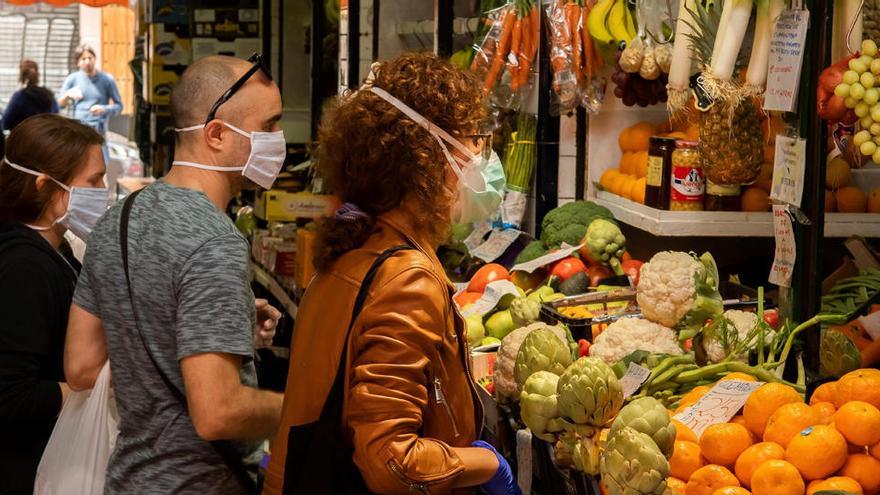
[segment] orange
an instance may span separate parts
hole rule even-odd
[[[717,381],[719,382],[729,380],[737,380],[749,382],[756,382],[757,380],[755,377],[746,373],[738,372],[731,372],[726,375]]]
[[[731,419],[729,423],[739,424],[747,428],[748,431],[748,427],[743,416],[742,415],[738,415]],[[753,443],[760,440],[761,439],[756,438],[754,434],[750,431],[749,430],[750,435],[752,438]]]
[[[744,191],[741,198],[742,211],[751,212],[761,212],[770,211],[770,202],[769,193],[765,190],[759,187],[750,187]]]
[[[880,443],[878,443],[871,447],[870,447],[869,451],[870,455],[871,455],[879,460],[880,460]]]
[[[865,454],[853,454],[848,457],[845,464],[839,473],[842,476],[848,477],[856,480],[863,489],[865,493],[873,493],[880,489],[880,460]]]
[[[751,492],[744,488],[740,487],[724,487],[714,492],[713,495],[751,495]]]
[[[790,463],[782,460],[769,460],[759,466],[752,478],[751,490],[754,495],[803,495],[806,487],[804,482],[797,468]]]
[[[618,141],[619,146],[622,151],[630,151],[630,128],[626,128],[621,131],[619,136]]]
[[[687,136],[687,140],[698,141],[700,137],[700,126],[696,124],[692,124],[686,129],[685,133]]]
[[[837,392],[837,381],[825,383],[816,388],[810,399],[810,406],[818,402],[830,402],[834,403]]]
[[[700,446],[695,443],[687,441],[676,441],[673,453],[669,461],[670,468],[669,472],[670,476],[686,480],[690,478],[694,471],[704,466],[706,463],[702,456]]]
[[[802,402],[801,397],[792,387],[775,382],[763,385],[750,395],[745,404],[743,415],[750,431],[762,439],[764,430],[771,415],[781,406],[789,403],[798,402]]]
[[[836,490],[852,493],[859,495],[863,495],[863,491],[861,485],[855,480],[848,477],[839,476],[821,480],[816,480],[808,483],[806,495],[812,495],[819,491]]]
[[[745,450],[738,458],[735,465],[735,473],[740,482],[745,486],[751,486],[751,480],[755,470],[762,464],[769,460],[783,460],[785,457],[785,450],[780,445],[770,442],[763,442],[754,445]]]
[[[867,206],[867,196],[861,189],[855,186],[847,186],[839,189],[836,193],[837,208],[839,212],[846,213],[865,213]]]
[[[828,162],[826,168],[826,189],[837,190],[846,186],[849,182],[851,178],[851,171],[850,166],[845,160],[840,157],[836,157]]]
[[[838,408],[847,402],[858,400],[866,402],[880,409],[880,370],[874,369],[859,369],[844,375],[837,383],[837,392],[834,402]]]
[[[712,464],[703,467],[694,472],[687,484],[686,495],[713,495],[718,489],[733,486],[733,487],[740,486],[739,481],[727,468]]]
[[[632,194],[637,180],[634,175],[624,175],[625,179],[620,191],[620,195],[628,199],[632,199]]]
[[[764,190],[768,193],[770,193],[772,188],[772,177],[774,166],[772,160],[768,162],[766,161],[761,165],[761,169],[754,185]]]
[[[646,177],[647,173],[648,163],[648,151],[641,151],[636,153],[635,153],[631,159],[633,171],[632,173],[638,178],[642,178]]]
[[[632,194],[632,200],[638,203],[643,204],[645,203],[646,183],[646,177],[642,177],[638,179],[633,187]]]
[[[880,411],[874,406],[862,401],[850,401],[840,407],[833,417],[835,428],[852,444],[863,446],[873,445],[880,441]]]
[[[676,429],[676,441],[687,441],[692,442],[698,444],[699,440],[695,433],[687,426],[674,418],[670,420],[674,425]]]
[[[628,151],[623,153],[620,161],[619,166],[620,173],[625,174],[635,174],[634,160],[633,159],[634,153]]]
[[[651,123],[642,121],[634,125],[629,128],[629,139],[630,151],[648,151],[651,137],[657,134],[657,129],[655,125]]]
[[[603,189],[611,193],[613,184],[615,178],[620,175],[620,171],[617,169],[607,169],[602,175],[599,182],[602,188]]]
[[[625,193],[624,187],[628,185],[628,179],[629,175],[623,174],[621,173],[614,177],[611,184],[610,192],[616,195],[623,196]]]
[[[832,427],[823,425],[817,425],[806,429],[793,438],[786,449],[786,460],[796,466],[804,478],[809,481],[824,478],[834,473],[843,466],[847,459],[847,443],[843,436]]]
[[[833,192],[827,190],[825,191],[824,206],[824,211],[830,213],[835,212],[837,208],[837,204],[836,199]]]
[[[682,397],[676,410],[676,412],[680,412],[694,404],[708,392],[711,388],[707,386],[698,386],[693,389]]]
[[[708,427],[703,433],[700,439],[700,446],[704,457],[711,463],[726,466],[733,466],[740,454],[752,445],[752,438],[747,428],[739,424],[727,423],[720,423]]]
[[[796,435],[808,427],[822,423],[821,418],[816,411],[806,404],[801,402],[795,402],[783,405],[774,412],[769,419],[763,435],[764,442],[774,442],[786,448],[791,439]]]
[[[880,213],[880,188],[876,188],[872,190],[868,193],[867,211],[869,213]]]
[[[816,402],[810,406],[819,416],[820,419],[819,424],[823,424],[827,425],[832,422],[833,416],[836,411],[834,404],[830,402]]]
[[[680,479],[672,477],[667,479],[667,488],[671,491],[672,495],[686,495],[686,483]]]
[[[683,132],[678,131],[674,132],[668,133],[666,137],[676,139],[687,140],[689,136]]]

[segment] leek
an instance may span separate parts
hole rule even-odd
[[[717,56],[712,57],[710,73],[715,79],[725,82],[730,81],[733,74],[742,42],[748,28],[752,10],[753,0],[730,0],[730,6],[724,10],[719,28],[719,35],[722,39],[718,51]]]
[[[755,94],[763,93],[767,77],[770,43],[772,35],[774,18],[771,13],[770,0],[757,0],[755,30],[751,53],[746,78],[746,83],[749,91]],[[782,4],[782,0],[771,0],[775,3]]]
[[[680,0],[680,5],[676,27],[672,58],[669,71],[667,88],[668,94],[668,107],[670,114],[674,115],[686,108],[690,95],[689,86],[692,66],[693,52],[690,39],[693,33],[692,27],[694,24],[693,13],[696,9],[695,0]]]

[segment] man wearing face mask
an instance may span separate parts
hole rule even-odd
[[[270,340],[280,313],[263,301],[255,303],[248,276],[249,245],[224,212],[230,200],[244,187],[270,187],[285,160],[286,145],[277,124],[281,116],[281,96],[258,55],[249,62],[229,57],[207,57],[187,68],[172,94],[171,113],[178,131],[174,166],[166,177],[113,207],[92,232],[72,309],[65,351],[65,373],[73,390],[90,388],[108,354],[120,417],[120,432],[108,469],[105,493],[195,493],[228,494],[255,493],[260,441],[273,435],[278,426],[282,395],[257,389],[252,350]]]
[[[473,493],[478,486],[491,495],[519,495],[510,466],[490,445],[480,441],[483,413],[470,372],[463,320],[451,301],[454,290],[434,252],[448,235],[451,222],[483,221],[498,210],[505,179],[487,136],[478,132],[484,113],[481,83],[473,76],[432,55],[406,54],[392,61],[376,64],[365,88],[343,99],[329,115],[321,129],[318,168],[326,183],[345,202],[333,217],[320,222],[315,250],[317,274],[306,290],[296,319],[281,427],[273,443],[264,494],[352,494]]]

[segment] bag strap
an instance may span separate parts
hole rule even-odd
[[[413,250],[413,246],[403,245],[390,248],[381,253],[373,263],[367,273],[361,285],[356,297],[351,317],[343,344],[341,355],[334,382],[322,409],[319,421],[333,421],[337,424],[341,423],[342,415],[344,392],[345,374],[349,341],[354,324],[359,315],[368,296],[369,290],[382,264],[396,253],[405,250]]]
[[[144,189],[140,189],[127,197],[122,208],[120,222],[120,245],[123,265],[131,306],[136,328],[142,343],[153,365],[167,387],[182,405],[184,409],[188,411],[186,396],[170,379],[162,370],[150,349],[139,325],[133,295],[132,285],[130,279],[128,251],[128,231],[130,215],[135,198]],[[209,442],[249,495],[258,495],[258,486],[248,473],[239,455],[230,448],[229,444],[219,441]]]

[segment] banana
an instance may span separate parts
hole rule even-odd
[[[616,0],[611,10],[608,15],[607,24],[610,32],[614,39],[614,42],[627,41],[632,38],[628,38],[629,34],[627,30],[626,21],[627,13],[626,0]]]
[[[590,11],[588,18],[588,30],[590,34],[598,43],[614,43],[614,36],[610,33],[606,22],[613,7],[618,4],[620,0],[600,0]]]
[[[624,1],[625,15],[626,13],[626,20],[625,24],[628,36],[624,41],[628,43],[632,40],[637,36],[637,30],[635,25],[633,12],[629,8]]]

